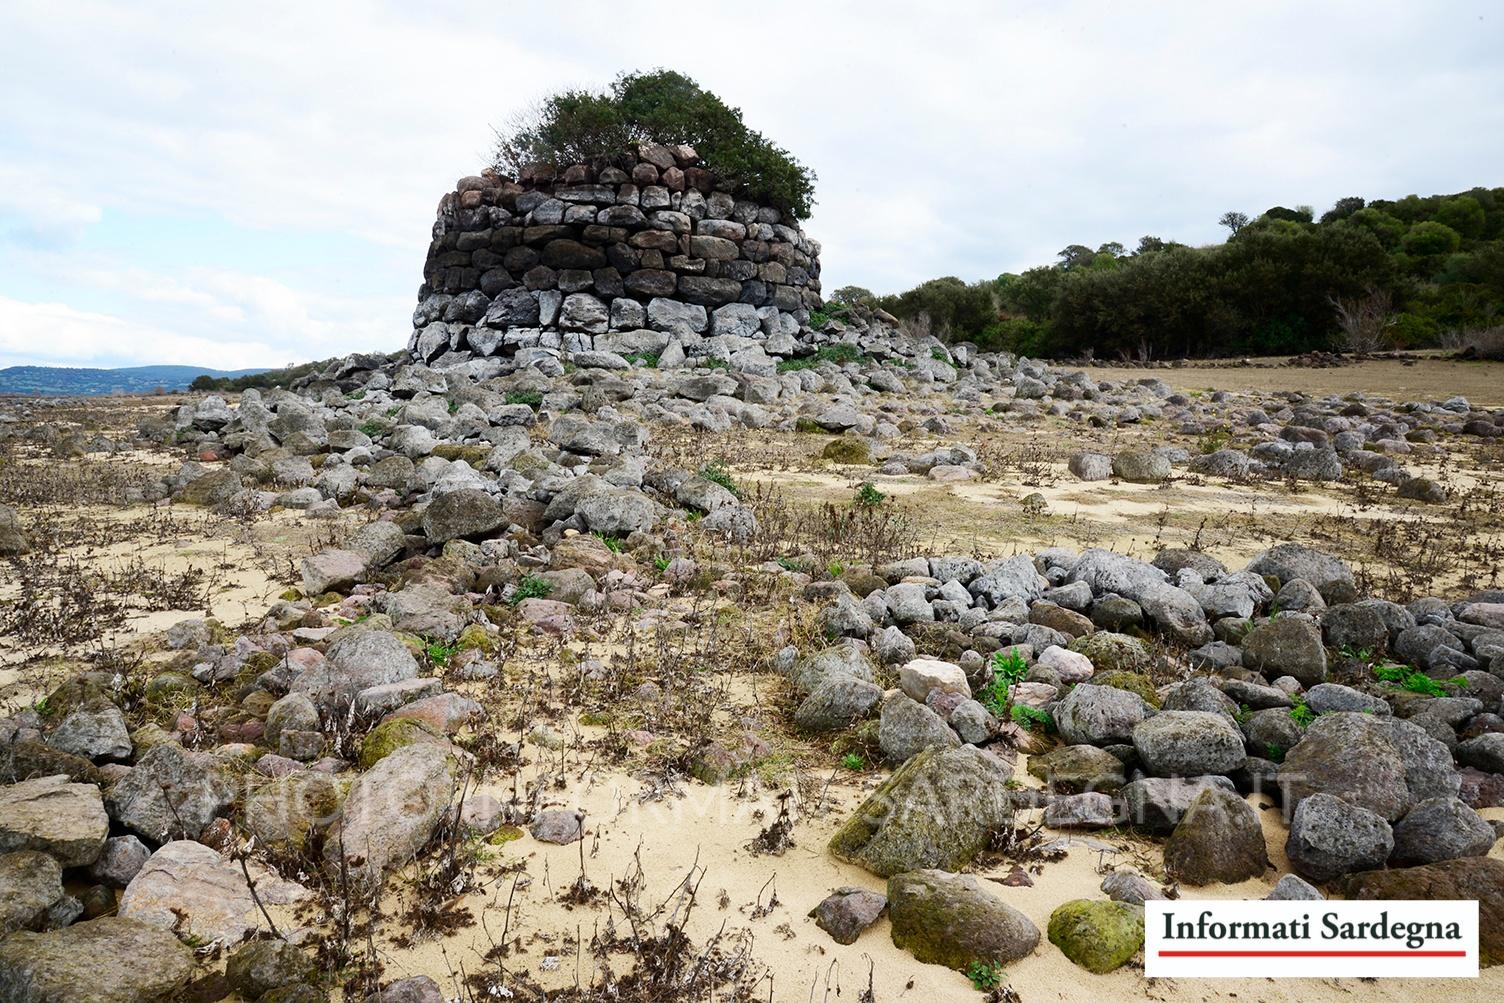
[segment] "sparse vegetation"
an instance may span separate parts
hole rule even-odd
[[[863,482],[856,491],[853,500],[853,506],[864,509],[872,509],[881,506],[886,499],[886,495],[880,491],[870,482]]]

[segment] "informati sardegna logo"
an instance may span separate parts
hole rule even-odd
[[[1153,900],[1146,902],[1145,974],[1151,977],[1478,977],[1478,903],[1476,901],[1227,901]]]

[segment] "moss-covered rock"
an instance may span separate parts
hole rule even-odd
[[[1106,672],[1100,672],[1093,676],[1091,682],[1096,685],[1108,686],[1134,693],[1139,696],[1152,707],[1158,707],[1160,703],[1159,697],[1151,680],[1143,674],[1121,670],[1111,670]]]
[[[1098,672],[1093,681],[1100,682],[1100,674],[1120,671],[1132,673],[1141,672],[1150,665],[1149,649],[1140,641],[1128,635],[1109,631],[1098,630],[1071,643],[1070,649],[1084,655],[1090,659]]]
[[[459,650],[476,649],[488,655],[495,653],[499,646],[499,639],[494,630],[489,630],[481,624],[469,624],[461,630],[456,641],[456,645]]]
[[[1075,964],[1094,973],[1103,974],[1119,968],[1143,948],[1144,940],[1144,910],[1142,906],[1124,902],[1080,899],[1065,903],[1054,910],[1049,921],[1047,934],[1050,942]]]
[[[861,865],[883,878],[915,869],[935,867],[957,872],[971,862],[997,831],[1012,824],[1013,808],[1007,792],[1010,769],[995,757],[971,746],[941,750],[930,748],[916,754],[871,795],[835,833],[828,846],[837,858]]]
[[[189,675],[173,671],[160,672],[148,682],[145,691],[145,696],[148,703],[158,706],[176,706],[186,702],[201,689],[200,684]]]
[[[431,454],[450,461],[464,460],[471,466],[478,469],[482,467],[493,447],[489,445],[478,445],[446,442],[436,445]]]
[[[1124,766],[1121,760],[1104,749],[1089,745],[1073,745],[1059,748],[1041,756],[1031,756],[1028,763],[1028,772],[1046,783],[1050,789],[1058,793],[1075,794],[1091,791],[1111,793],[1119,790],[1126,782]]]
[[[363,770],[367,770],[391,753],[407,746],[425,742],[443,743],[445,738],[429,724],[416,718],[395,717],[384,720],[368,733],[361,745],[359,764]]]
[[[336,820],[350,786],[350,781],[314,771],[299,771],[273,780],[256,789],[246,800],[243,816],[245,826],[257,839],[260,844],[278,853],[300,854]]]
[[[281,987],[306,983],[315,977],[316,971],[311,959],[296,947],[283,940],[259,940],[244,944],[232,953],[227,963],[225,973],[226,981],[240,996],[250,1000],[263,998],[268,992]]]
[[[1195,887],[1215,883],[1234,883],[1261,876],[1270,863],[1258,813],[1239,794],[1217,787],[1208,787],[1197,796],[1171,835],[1165,847],[1165,872],[1178,881]]]
[[[930,868],[893,875],[888,882],[888,901],[893,943],[924,963],[939,964],[963,972],[974,964],[992,965],[1009,963],[1030,954],[1040,941],[1040,931],[1025,915],[982,888],[975,877]]]
[[[821,454],[822,458],[839,464],[852,465],[869,465],[872,461],[870,445],[863,439],[852,436],[843,436],[831,440],[824,447]]]

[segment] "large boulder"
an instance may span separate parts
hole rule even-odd
[[[1258,814],[1241,796],[1214,786],[1201,791],[1169,838],[1164,853],[1167,874],[1181,883],[1197,886],[1219,883],[1234,883],[1261,876],[1269,865],[1266,846]]]
[[[0,787],[0,854],[20,850],[38,850],[50,854],[65,867],[85,866],[94,862],[103,849],[109,828],[109,820],[98,787],[91,784],[71,783],[66,776],[47,776]]]
[[[341,630],[332,635],[323,661],[301,672],[293,681],[291,688],[293,692],[306,694],[325,710],[337,710],[349,705],[358,692],[376,686],[416,678],[419,673],[417,662],[405,644],[392,632],[357,624]]]
[[[1383,866],[1393,849],[1394,841],[1390,825],[1381,815],[1328,794],[1318,793],[1304,798],[1296,808],[1287,839],[1286,852],[1292,866],[1299,874],[1314,882],[1325,882],[1344,874]]]
[[[339,819],[325,836],[323,855],[326,864],[334,874],[347,867],[351,880],[366,888],[378,883],[384,870],[413,858],[428,842],[454,798],[454,769],[448,749],[440,744],[419,743],[400,748],[386,756],[356,781],[343,805]]]
[[[1170,460],[1161,453],[1145,450],[1120,453],[1112,459],[1113,472],[1119,479],[1133,483],[1158,483],[1168,480],[1172,475],[1172,466]]]
[[[1134,727],[1153,713],[1153,709],[1137,694],[1120,688],[1080,683],[1057,705],[1053,717],[1062,739],[1069,744],[1087,744],[1094,745],[1125,744],[1131,742]]]
[[[1356,598],[1357,590],[1352,570],[1345,562],[1334,556],[1301,544],[1285,543],[1269,549],[1255,557],[1246,569],[1260,575],[1273,576],[1283,583],[1295,579],[1303,579],[1317,588],[1325,602],[1330,605],[1353,602]]]
[[[169,1003],[195,972],[192,952],[169,931],[125,917],[103,917],[42,934],[20,932],[0,942],[0,1001],[7,1003],[68,1003],[86,1000],[90,1003]]]
[[[1158,834],[1169,834],[1180,822],[1196,799],[1207,789],[1214,788],[1230,792],[1236,790],[1233,782],[1225,776],[1204,776],[1183,778],[1148,777],[1137,779],[1123,786],[1121,792],[1127,824]]]
[[[1288,751],[1278,774],[1288,810],[1313,794],[1330,794],[1391,821],[1401,818],[1414,799],[1406,780],[1406,763],[1384,723],[1370,715],[1347,712],[1323,714],[1308,727],[1302,740]]]
[[[1493,826],[1456,797],[1437,797],[1419,801],[1393,826],[1394,846],[1391,861],[1397,864],[1427,864],[1456,858],[1487,855],[1497,838]]]
[[[1203,711],[1163,711],[1134,726],[1132,740],[1147,773],[1158,776],[1178,777],[1214,774],[1226,775],[1242,767],[1246,761],[1244,738],[1234,723],[1221,714]]]
[[[156,851],[127,886],[120,900],[119,914],[205,942],[217,941],[234,946],[256,930],[260,916],[242,871],[209,847],[189,839],[167,843]]]
[[[950,873],[935,869],[922,869],[891,876],[888,887],[888,902],[893,944],[910,952],[919,961],[964,971],[975,964],[1006,964],[1030,954],[1039,943],[1040,931],[1027,917],[982,887],[974,876]]]
[[[73,709],[46,736],[46,742],[53,747],[89,760],[125,760],[129,758],[133,748],[124,716],[119,708],[111,704]]]
[[[1308,688],[1323,682],[1328,666],[1321,628],[1314,623],[1293,616],[1278,616],[1254,628],[1243,638],[1242,659],[1244,667],[1261,672],[1271,680],[1288,674]]]
[[[350,781],[313,770],[301,770],[273,779],[258,788],[246,798],[243,817],[245,826],[263,847],[277,853],[300,854],[336,820],[350,785]]]
[[[948,748],[961,744],[959,738],[942,717],[929,707],[910,698],[901,692],[893,692],[884,700],[879,718],[878,741],[886,759],[892,765],[899,765],[918,752],[928,747]]]
[[[980,573],[967,586],[968,590],[974,597],[984,600],[995,609],[1010,599],[1020,599],[1028,603],[1041,597],[1047,584],[1037,571],[1031,558],[1023,553],[1009,558],[989,562],[983,565]]]
[[[0,939],[16,930],[41,928],[47,924],[50,910],[63,898],[62,869],[54,858],[38,851],[25,850],[0,855]]]
[[[882,699],[883,690],[875,684],[850,676],[838,676],[827,679],[815,688],[796,710],[793,723],[802,731],[814,733],[840,731],[867,717]]]
[[[1122,901],[1078,899],[1063,904],[1054,910],[1048,924],[1048,939],[1073,963],[1093,973],[1102,974],[1118,969],[1142,949],[1144,941],[1144,910],[1142,905]]]
[[[847,644],[837,644],[796,661],[790,671],[790,678],[796,688],[803,693],[811,693],[822,683],[831,678],[854,678],[870,683],[874,683],[873,669],[867,656],[855,646]]]
[[[1083,553],[1072,568],[1067,581],[1086,583],[1095,595],[1101,596],[1110,593],[1139,602],[1152,591],[1168,583],[1168,576],[1165,572],[1145,562],[1106,549],[1092,548]],[[1093,658],[1099,670],[1105,666]]]
[[[924,868],[962,869],[987,845],[993,834],[1012,824],[1013,810],[1007,786],[1012,770],[995,756],[971,745],[942,750],[931,747],[916,754],[879,787],[831,837],[829,848],[837,858],[861,865],[881,877]]]
[[[1479,918],[1479,961],[1485,967],[1504,963],[1504,861],[1486,857],[1464,857],[1421,866],[1364,872],[1350,876],[1342,884],[1346,897],[1358,900],[1407,900],[1430,901],[1473,900],[1478,902]]]
[[[205,753],[187,751],[172,742],[163,742],[151,747],[110,791],[104,802],[110,816],[130,831],[153,844],[177,838],[196,839],[206,825],[235,800],[238,792],[230,771]]]

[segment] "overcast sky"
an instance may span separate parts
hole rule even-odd
[[[1134,243],[1146,233],[1197,244],[1221,240],[1220,213],[1308,203],[1320,211],[1340,196],[1394,197],[1504,184],[1504,6],[1494,2],[1241,3],[752,2],[661,5],[610,3],[373,3],[337,0],[239,4],[6,0],[0,7],[0,364],[265,366],[404,345],[436,202],[457,178],[483,167],[493,126],[553,88],[605,84],[619,71],[667,66],[693,76],[818,172],[817,207],[805,229],[823,244],[825,290],[852,283],[889,293],[942,274],[976,279],[1051,261],[1065,244]]]

